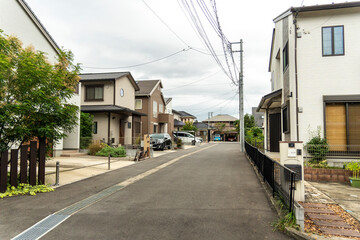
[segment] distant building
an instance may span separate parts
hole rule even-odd
[[[238,119],[230,115],[226,114],[220,114],[205,120],[201,122],[206,123],[213,128],[211,132],[212,137],[215,134],[220,134],[221,136],[222,141],[228,141],[232,140],[237,139],[238,132],[236,131],[235,122]]]
[[[257,107],[252,107],[252,115],[254,116],[255,124],[257,127],[261,128],[265,127],[263,126],[264,122],[264,113],[262,112],[257,112]]]

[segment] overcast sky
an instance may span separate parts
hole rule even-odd
[[[25,0],[52,36],[58,45],[70,50],[75,54],[75,62],[82,64],[83,72],[99,72],[130,71],[135,80],[161,79],[164,87],[163,91],[165,98],[173,97],[173,109],[186,111],[196,116],[200,121],[206,119],[210,111],[213,115],[222,114],[228,114],[238,117],[238,89],[223,72],[208,51],[191,22],[184,9],[181,0],[47,0]],[[257,1],[217,0],[216,4],[220,24],[225,35],[230,42],[244,41],[244,108],[246,113],[251,113],[251,107],[257,107],[262,96],[270,92],[270,76],[268,68],[272,31],[274,24],[272,20],[292,6],[323,4],[342,1],[314,0],[277,0],[273,1],[265,0]],[[221,41],[204,17],[202,23],[214,49],[225,65]],[[166,58],[153,63],[135,67],[129,67],[157,60],[162,58]],[[203,0],[211,11],[210,0]],[[239,54],[234,54],[236,62],[239,66]],[[192,49],[188,50],[189,45]]]

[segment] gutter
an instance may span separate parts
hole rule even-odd
[[[296,98],[296,127],[297,141],[299,141],[299,122],[298,105],[298,78],[297,61],[297,20],[298,12],[296,12],[293,22],[294,26],[294,30],[295,46],[295,50],[294,48],[295,54],[295,84],[296,92],[295,90]]]

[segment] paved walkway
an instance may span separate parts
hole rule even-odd
[[[336,183],[305,182],[305,194],[306,202],[301,204],[303,205],[305,212],[305,224],[307,228],[311,228],[319,234],[323,234],[336,237],[360,238],[360,226],[359,222],[360,212],[360,203],[359,199],[360,195],[360,189],[354,188],[348,185]]]

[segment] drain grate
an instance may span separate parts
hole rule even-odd
[[[75,213],[108,196],[125,187],[120,185],[115,185],[104,190],[81,201],[76,203],[45,218],[39,222],[23,232],[17,236],[12,239],[14,240],[31,240],[40,238]]]
[[[123,188],[125,186],[121,186],[115,185],[87,198],[68,207],[56,213],[56,214],[63,215],[71,215],[88,206],[100,200],[101,199],[106,197]]]
[[[17,236],[12,239],[15,240],[32,240],[41,238],[44,235],[60,224],[68,218],[71,216],[69,216],[64,215],[54,214],[45,218],[41,221],[26,230]]]

